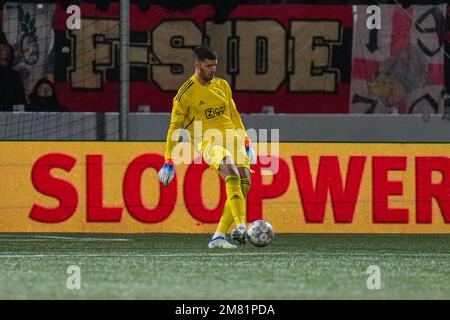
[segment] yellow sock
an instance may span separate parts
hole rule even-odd
[[[217,228],[215,233],[221,233],[226,234],[229,228],[232,224],[234,222],[234,218],[231,209],[230,205],[229,200],[227,200],[224,206],[223,212]]]
[[[243,195],[246,200],[247,196],[247,195],[249,191],[250,185],[251,185],[250,178],[241,178],[241,187]]]
[[[241,185],[241,180],[239,176],[227,176],[225,180],[227,197],[227,201],[229,202],[234,221],[236,225],[245,224],[246,213],[246,209],[245,200],[242,192]]]
[[[231,210],[229,200],[227,200],[224,207],[222,215],[217,228],[216,232],[226,234],[231,225],[233,224],[234,220]],[[245,199],[246,199],[250,186],[250,179],[248,178],[241,178],[241,188],[244,198]]]

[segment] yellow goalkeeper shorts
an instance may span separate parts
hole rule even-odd
[[[238,135],[234,135],[228,138],[223,142],[219,141],[213,137],[211,139],[200,142],[197,146],[197,150],[202,156],[206,163],[214,170],[218,170],[221,163],[223,159],[227,156],[231,158],[237,167],[241,167],[250,168],[249,158],[248,158],[245,147],[245,144],[242,138]]]

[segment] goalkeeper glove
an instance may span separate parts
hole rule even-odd
[[[173,180],[175,173],[175,171],[173,166],[173,162],[171,159],[167,160],[166,160],[163,166],[159,171],[158,176],[159,180],[163,185],[167,187],[169,183]]]
[[[252,165],[256,164],[257,158],[256,153],[255,155],[254,149],[253,149],[249,140],[246,140],[245,142],[245,146],[248,158],[249,158],[250,165]]]

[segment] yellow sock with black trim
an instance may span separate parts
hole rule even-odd
[[[244,198],[246,199],[251,185],[250,178],[241,178],[241,188]]]
[[[231,226],[234,220],[233,220],[231,212],[228,201],[228,199],[225,205],[223,214],[219,223],[218,230],[220,230],[220,232],[226,233],[227,231]],[[241,178],[241,189],[245,200],[246,200],[248,193],[249,190],[251,185],[250,178]]]
[[[241,178],[238,176],[231,175],[226,177],[225,181],[227,197],[235,223],[237,225],[241,224],[245,224],[246,213],[246,209],[245,200],[242,192],[241,185]]]
[[[232,213],[230,204],[228,200],[226,200],[221,218],[219,222],[218,226],[216,230],[216,233],[221,233],[226,234],[229,228],[232,224],[234,222],[234,218]]]
[[[228,199],[225,203],[222,215],[215,233],[221,233],[226,234],[233,223],[234,222],[234,218],[232,214],[230,204]],[[250,182],[250,178],[241,178],[241,189],[245,200],[247,198],[248,192],[251,184]]]

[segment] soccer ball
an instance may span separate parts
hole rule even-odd
[[[251,223],[247,231],[248,241],[252,244],[258,247],[263,247],[269,245],[274,238],[275,233],[271,224],[264,220],[258,220]]]

